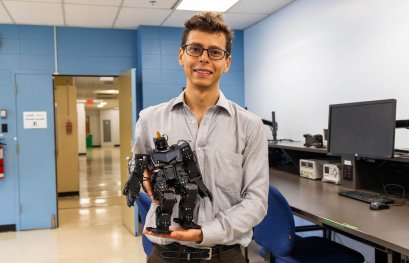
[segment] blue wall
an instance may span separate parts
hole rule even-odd
[[[31,194],[26,191],[20,191],[19,179],[18,172],[24,170],[24,160],[18,159],[14,137],[18,137],[17,122],[22,122],[22,118],[16,114],[18,107],[17,103],[19,95],[14,93],[16,75],[20,73],[43,74],[51,76],[54,71],[54,32],[53,27],[7,25],[0,25],[0,108],[8,111],[7,119],[0,119],[0,123],[7,123],[9,129],[7,133],[1,133],[0,138],[5,138],[6,145],[5,150],[5,178],[0,183],[0,225],[16,225],[18,230],[20,226],[20,215],[19,211],[20,201]],[[58,70],[60,74],[69,75],[117,75],[131,68],[136,66],[136,30],[87,29],[79,28],[57,28],[58,58]],[[51,81],[47,92],[35,95],[32,100],[47,102],[53,98],[53,89]],[[43,186],[50,188],[55,188],[55,174],[51,174],[48,178],[43,180]],[[43,160],[53,170],[55,160]],[[50,119],[49,124],[53,125],[52,119],[55,114],[51,111],[46,113]],[[35,141],[31,142],[30,138],[21,138],[17,141],[30,141],[30,144],[36,145]],[[50,140],[50,144],[44,147],[55,148],[54,140]],[[31,154],[41,154],[42,146],[38,145],[39,151]],[[50,204],[55,204],[55,200],[50,200]],[[35,171],[32,171],[32,176],[36,177]],[[48,204],[36,204],[41,207]],[[48,219],[51,215],[44,215]],[[20,145],[21,148],[28,145]]]
[[[6,143],[4,155],[5,163],[5,178],[0,181],[0,225],[18,225],[19,219],[18,210],[19,200],[17,171],[18,167],[17,165],[16,142],[13,137],[17,137],[17,121],[23,121],[16,115],[17,106],[15,102],[17,97],[14,92],[15,78],[15,74],[28,72],[37,73],[47,73],[51,74],[53,66],[53,48],[52,28],[48,27],[22,26],[8,25],[0,25],[0,108],[7,110],[8,115],[6,119],[0,119],[0,122],[8,124],[8,133],[1,133]],[[41,96],[52,96],[52,87],[50,87],[50,94],[39,94],[38,98],[32,98],[41,100]]]
[[[178,62],[178,50],[181,44],[182,28],[162,27],[144,26],[139,28],[137,33],[138,45],[138,74],[141,78],[139,84],[143,94],[143,107],[154,105],[170,99],[178,95],[182,90],[186,82],[186,78],[182,69]],[[221,81],[220,86],[226,97],[232,100],[242,106],[244,106],[244,70],[243,31],[235,31],[235,36],[233,41],[232,60],[232,64],[229,73],[223,76]]]
[[[135,30],[92,29],[61,27],[57,29],[58,47],[58,70],[60,74],[71,75],[119,75],[132,68],[136,67],[136,39]]]
[[[137,68],[137,99],[142,102],[139,109],[168,100],[179,94],[186,81],[182,68],[178,64],[177,56],[182,32],[182,28],[153,27],[145,26],[137,30],[91,29],[79,28],[57,27],[58,71],[60,75],[118,75],[132,68]],[[14,137],[18,137],[17,122],[22,121],[20,117],[16,116],[18,95],[14,93],[14,89],[16,74],[23,73],[52,75],[54,71],[54,31],[52,27],[38,26],[0,25],[0,109],[6,109],[8,113],[7,119],[0,119],[0,123],[8,123],[9,133],[0,133],[0,138],[4,138],[7,144],[5,152],[5,162],[6,178],[0,181],[0,225],[15,225],[19,228],[21,214],[18,212],[22,195],[30,195],[30,192],[19,192],[19,168],[26,168],[24,162],[18,161]],[[244,106],[243,31],[236,31],[233,46],[233,61],[229,73],[224,76],[221,82],[221,87],[226,96],[239,104]],[[32,99],[46,102],[53,97],[53,88],[51,83],[48,92],[35,95]],[[56,188],[50,183],[55,181],[44,179],[41,183]],[[54,160],[44,160],[50,167],[54,165]],[[27,141],[35,145],[28,137],[20,141]],[[48,112],[49,118],[53,118],[54,112]],[[48,147],[55,148],[53,141]]]

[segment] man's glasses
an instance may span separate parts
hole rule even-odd
[[[220,60],[224,58],[225,56],[229,56],[229,54],[227,51],[217,48],[211,48],[207,49],[197,45],[191,44],[187,44],[189,45],[183,45],[185,46],[181,47],[185,49],[187,54],[194,57],[200,57],[203,53],[205,49],[210,59],[216,60]]]

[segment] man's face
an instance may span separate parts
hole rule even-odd
[[[205,49],[199,57],[190,56],[186,53],[185,49],[179,48],[179,64],[184,67],[185,74],[187,77],[187,87],[191,86],[202,89],[218,87],[221,76],[228,71],[231,63],[231,57],[229,56],[219,60],[211,59]],[[212,48],[216,48],[226,50],[226,36],[222,33],[209,33],[196,30],[192,30],[189,34],[187,39],[185,45],[193,45],[207,49]]]

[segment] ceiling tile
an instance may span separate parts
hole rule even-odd
[[[270,14],[284,6],[294,1],[295,0],[240,0],[240,1],[236,3],[233,7],[228,10],[226,10],[230,13],[234,13],[255,14]]]
[[[171,10],[155,9],[151,9],[133,8],[123,7],[120,11],[116,22],[114,26],[116,28],[136,28],[141,25],[160,25],[164,20],[171,12]]]
[[[76,4],[91,5],[110,6],[120,6],[121,2],[121,0],[64,0],[64,3],[67,4]]]
[[[13,1],[3,0],[4,4],[10,13],[12,17],[17,24],[23,24],[46,25],[63,25],[62,10],[61,4],[54,3],[32,2],[27,2]],[[48,12],[44,12],[45,9]]]
[[[232,28],[236,30],[241,30],[246,28],[256,23],[268,15],[258,14],[245,14],[229,13],[225,13],[224,18],[228,25]]]
[[[35,2],[50,3],[61,3],[61,0],[10,0],[8,1],[19,2]]]
[[[13,23],[13,22],[8,14],[4,8],[1,4],[0,2],[0,23],[5,23],[10,24],[8,23]]]
[[[105,6],[87,5],[80,5],[66,4],[65,7],[66,21],[66,25],[69,26],[97,27],[112,27],[118,8],[118,7]]]
[[[156,8],[163,9],[170,9],[179,1],[177,0],[158,0],[154,2],[157,2],[153,4],[152,5],[151,0],[124,0],[123,5],[125,7],[134,7],[147,8],[158,9]]]
[[[185,21],[194,15],[198,13],[199,12],[189,11],[175,10],[166,20],[163,24],[163,26],[181,27],[185,27],[184,26]]]

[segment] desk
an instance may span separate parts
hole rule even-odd
[[[270,151],[284,152],[293,165],[290,169],[279,170],[271,168],[270,173],[270,182],[285,196],[293,210],[294,214],[332,230],[345,234],[369,244],[381,250],[388,251],[388,262],[399,262],[400,254],[409,256],[409,205],[394,206],[386,210],[373,211],[369,210],[369,204],[337,195],[339,191],[350,190],[351,185],[343,181],[343,186],[299,177],[299,159],[320,158],[328,158],[327,150],[323,148],[306,147],[300,142],[280,142],[278,143],[269,143]],[[382,184],[398,183],[408,188],[409,176],[409,158],[396,157],[392,159],[379,159],[368,162],[364,160],[353,160],[355,184],[351,187],[378,192],[383,192]],[[333,157],[336,161],[341,162],[341,157]]]
[[[343,232],[359,239],[365,240],[379,248],[385,248],[397,253],[409,256],[409,205],[393,206],[388,210],[371,211],[368,204],[344,197],[338,195],[338,191],[347,189],[342,186],[304,178],[287,172],[277,170],[270,168],[270,183],[276,187],[285,197],[288,201],[294,213],[299,216],[322,226],[327,227],[336,231]],[[389,262],[393,262],[390,258]]]

